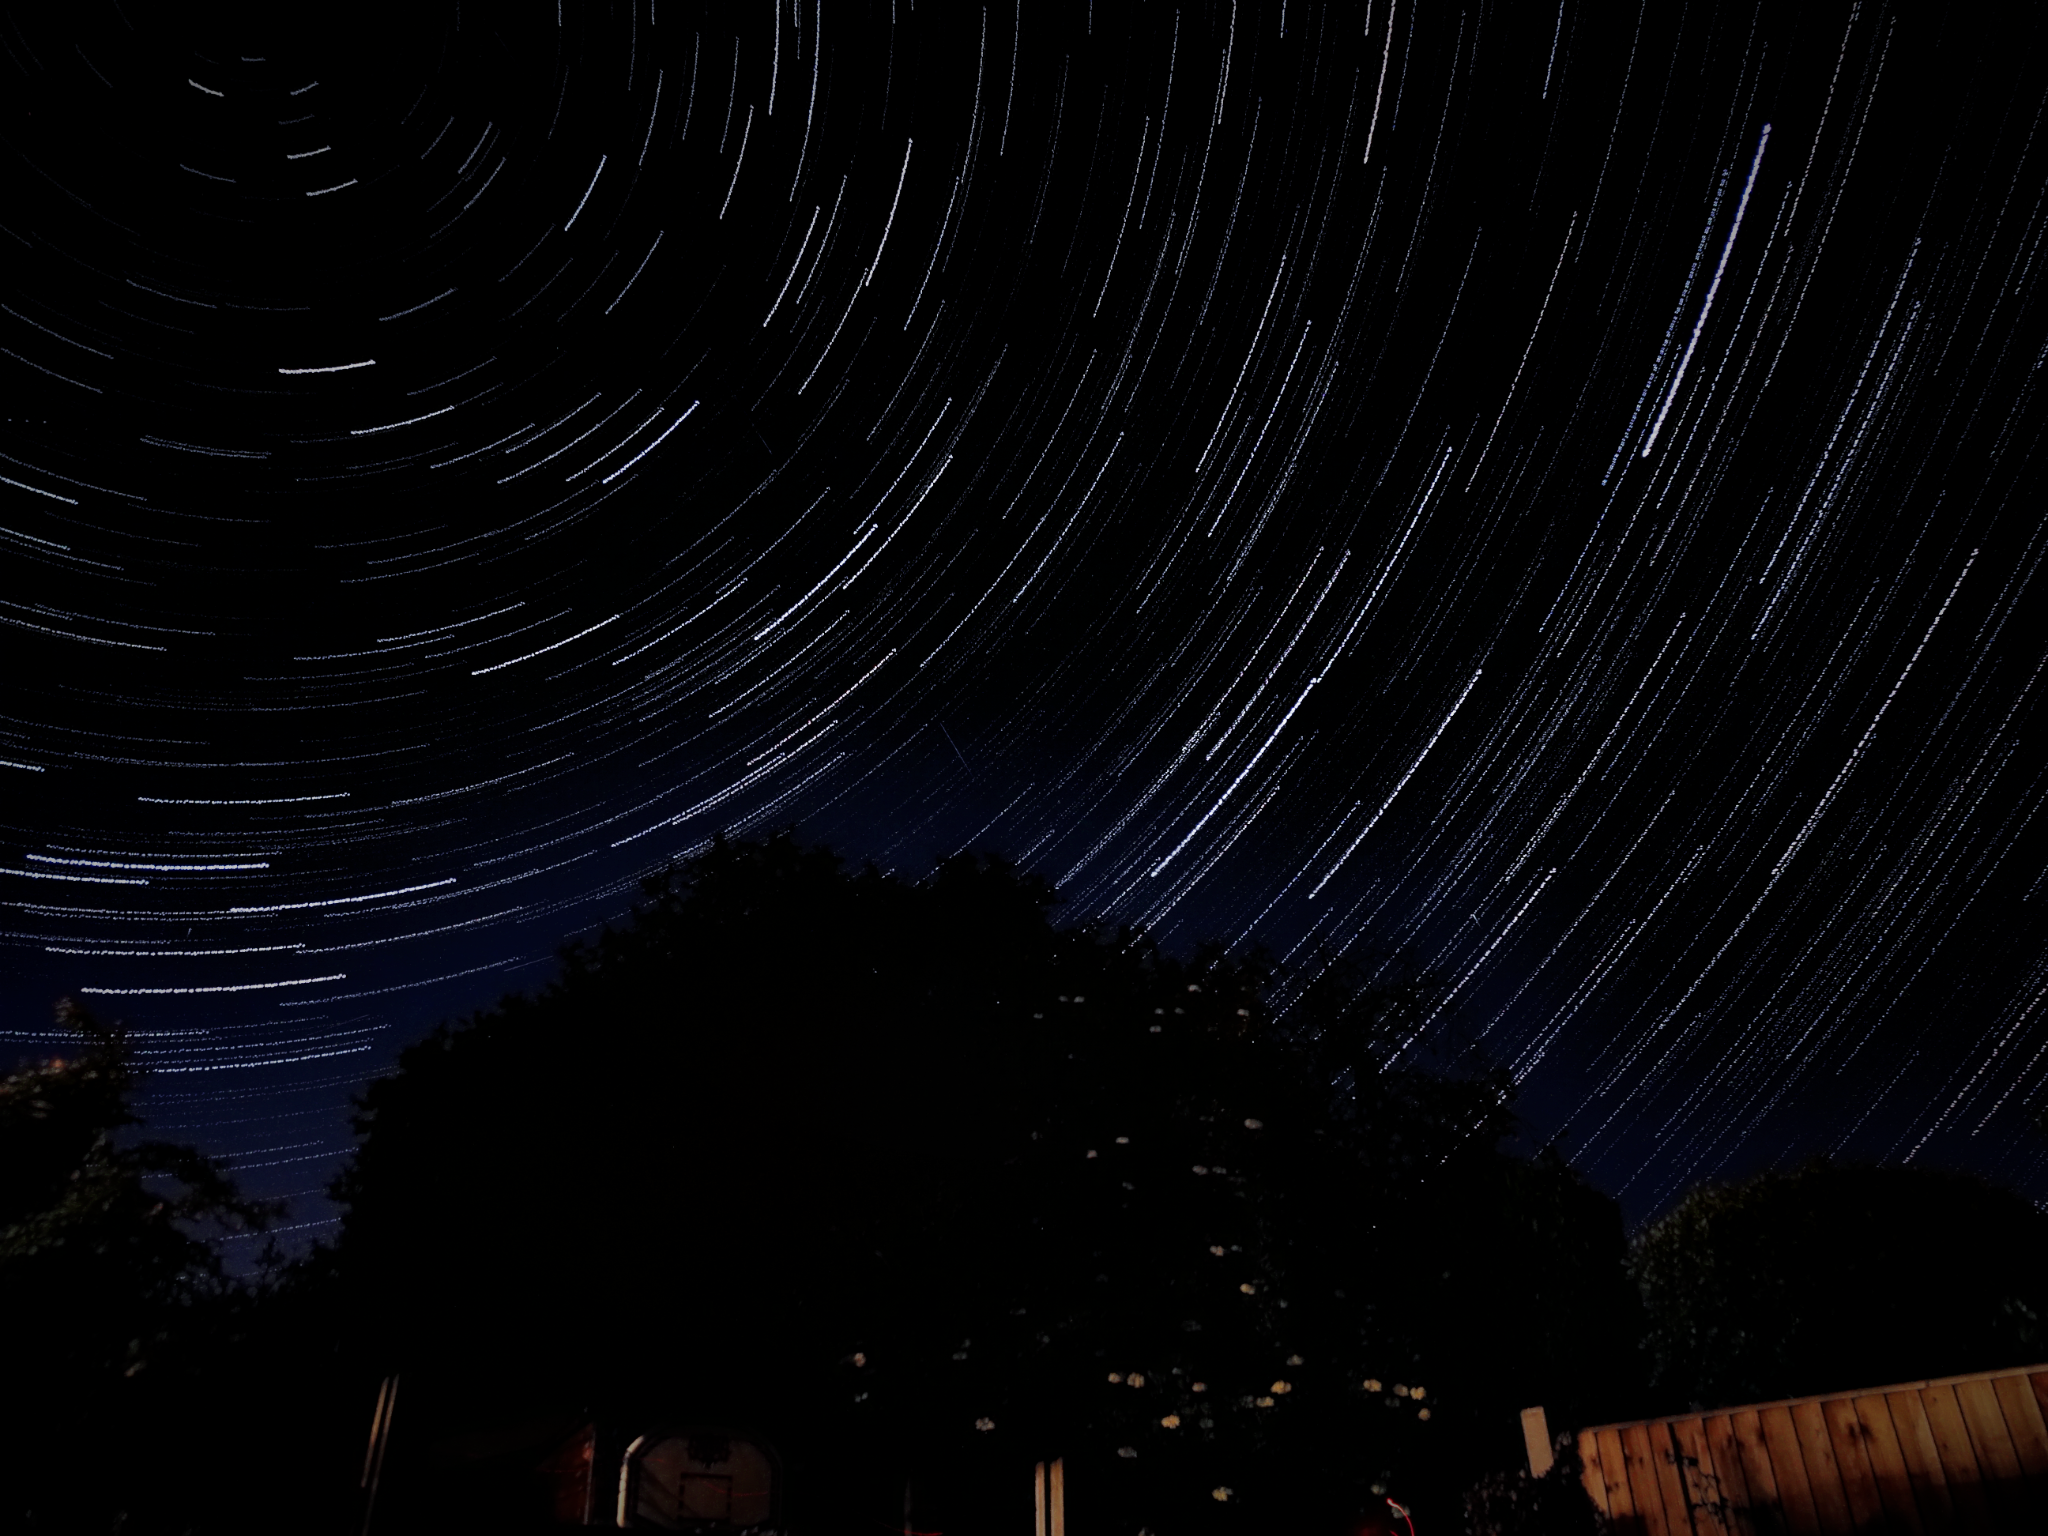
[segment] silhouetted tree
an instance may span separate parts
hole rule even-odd
[[[1636,1239],[1631,1262],[1648,1314],[1647,1348],[1656,1392],[1667,1408],[1725,1405],[2032,1363],[2048,1352],[2048,1219],[2021,1197],[1968,1174],[1911,1167],[1868,1167],[1819,1161],[1793,1172],[1768,1172],[1739,1183],[1698,1187]]]
[[[669,1414],[714,1413],[770,1426],[850,1508],[899,1509],[906,1472],[954,1531],[1001,1523],[987,1509],[1038,1455],[1064,1454],[1090,1507],[1232,1527],[1285,1514],[1333,1520],[1393,1489],[1430,1488],[1449,1505],[1477,1444],[1516,1445],[1514,1409],[1631,1345],[1619,1215],[1556,1159],[1516,1160],[1498,1150],[1511,1121],[1505,1083],[1481,1071],[1403,1068],[1385,1021],[1412,1018],[1416,999],[1338,972],[1275,1020],[1269,962],[1207,948],[1179,961],[1139,934],[1053,926],[1051,891],[997,861],[957,857],[915,886],[782,837],[717,845],[676,879],[656,884],[631,922],[567,953],[559,980],[414,1046],[361,1100],[359,1156],[335,1191],[348,1210],[333,1264],[375,1359],[468,1383],[470,1415],[519,1402],[639,1402]]]
[[[260,1230],[274,1212],[242,1198],[218,1166],[189,1147],[122,1137],[138,1120],[127,1105],[138,1075],[127,1036],[66,1001],[57,1016],[78,1040],[76,1054],[22,1065],[0,1082],[0,1304],[10,1324],[0,1411],[0,1520],[46,1529],[144,1528],[177,1494],[167,1475],[178,1460],[165,1431],[188,1401],[203,1355],[219,1341],[246,1289],[226,1276],[209,1234]]]

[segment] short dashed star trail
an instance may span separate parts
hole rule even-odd
[[[1961,1164],[2043,1194],[2048,1041],[2040,565],[2048,156],[2039,22],[1897,6],[1075,3],[795,0],[376,6],[290,20],[88,1],[13,13],[5,30],[0,623],[0,891],[10,1050],[51,1050],[50,1003],[68,993],[136,1031],[152,1126],[220,1153],[255,1194],[295,1196],[293,1231],[325,1231],[352,1092],[435,1022],[544,981],[560,943],[626,911],[642,878],[730,834],[783,827],[912,877],[962,847],[999,851],[1060,886],[1063,915],[1270,947],[1296,985],[1332,956],[1441,983],[1406,1050],[1478,1049],[1515,1076],[1524,1117],[1642,1216],[1694,1181],[1815,1154]]]

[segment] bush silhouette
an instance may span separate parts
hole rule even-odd
[[[1639,1236],[1631,1259],[1650,1321],[1646,1339],[1655,1391],[1667,1410],[1758,1401],[2033,1363],[2048,1353],[2048,1219],[2021,1197],[1967,1174],[1912,1167],[1874,1167],[1817,1162],[1792,1172],[1769,1172],[1739,1183],[1698,1188]]]

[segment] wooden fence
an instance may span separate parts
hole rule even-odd
[[[1577,1432],[1585,1488],[1618,1536],[1826,1536],[1856,1532],[2048,1534],[2048,1364],[1592,1428]]]

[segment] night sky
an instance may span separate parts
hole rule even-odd
[[[139,1032],[153,1128],[227,1155],[253,1193],[296,1196],[293,1230],[323,1234],[352,1091],[434,1023],[546,980],[561,942],[627,910],[643,875],[733,833],[785,826],[911,877],[963,846],[1000,851],[1060,886],[1063,916],[1149,925],[1169,944],[1262,940],[1303,978],[1321,953],[1445,984],[1411,1051],[1481,1048],[1519,1080],[1523,1113],[1641,1218],[1694,1182],[1818,1153],[1963,1165],[2048,1195],[2048,946],[2040,605],[2048,148],[2041,41],[1936,5],[1053,4],[784,0],[275,8],[259,22],[88,0],[14,11],[5,25],[0,624],[0,988],[8,1056],[51,1048],[50,1004],[69,993]]]

